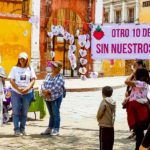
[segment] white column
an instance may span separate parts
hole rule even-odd
[[[139,23],[139,0],[136,0],[135,7],[135,23]]]
[[[110,22],[110,23],[114,23],[114,7],[112,2],[110,5],[110,15],[109,13],[110,17],[109,15],[110,19],[109,18]]]
[[[40,0],[32,0],[32,15],[38,18],[38,19],[37,23],[32,23],[31,41],[31,64],[32,66],[35,70],[37,72],[39,71],[40,61],[40,51],[39,44],[40,28]]]
[[[124,23],[127,21],[127,11],[126,2],[124,0],[122,3],[122,18],[121,22]]]
[[[103,0],[96,0],[96,3],[95,10],[96,8],[95,13],[95,24],[100,24],[100,26],[103,22]],[[94,60],[93,63],[93,71],[100,72],[102,69],[102,65],[101,67],[102,61],[100,61]]]
[[[95,10],[96,8],[95,13],[95,23],[98,24],[102,24],[103,20],[103,0],[98,0],[96,1],[96,5]]]

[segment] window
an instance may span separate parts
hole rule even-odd
[[[121,10],[116,10],[115,15],[116,16],[115,21],[117,23],[121,23]]]
[[[133,23],[134,21],[134,8],[129,8],[128,13],[128,21],[129,23]]]
[[[0,16],[5,17],[17,18],[28,17],[29,13],[29,0],[6,0],[8,1],[4,0],[0,0]],[[3,7],[6,6],[8,7]]]
[[[143,7],[149,7],[150,5],[150,1],[147,1],[143,2]]]
[[[109,14],[110,13],[106,12],[104,14],[104,23],[109,23]]]

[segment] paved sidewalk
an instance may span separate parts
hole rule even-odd
[[[116,89],[116,88],[120,88],[125,86],[124,82],[126,78],[126,76],[118,76],[116,77],[103,77],[94,79],[90,78],[89,78],[85,81],[84,81],[80,79],[65,79],[65,86],[68,92],[80,92],[93,91],[97,91],[102,89],[102,87],[107,85],[111,86]],[[35,84],[35,87],[39,87],[39,85],[41,85],[43,81],[44,80],[37,80]]]

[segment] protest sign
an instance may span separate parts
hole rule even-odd
[[[97,25],[94,25],[92,31],[91,35],[92,41],[91,45],[92,53],[92,59],[100,60],[101,59],[150,59],[150,25],[148,24],[139,25],[131,24],[115,25],[112,24],[108,25],[101,26]]]

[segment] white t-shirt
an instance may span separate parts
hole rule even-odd
[[[35,78],[36,80],[36,75],[32,67],[23,68],[15,66],[11,69],[9,76],[7,77],[10,79],[14,79],[16,84],[20,87],[24,88],[28,87],[30,83],[32,78]],[[21,94],[21,93],[16,90],[16,89],[12,87],[13,90],[18,93]],[[31,91],[28,91],[29,94],[32,90],[29,90]]]

